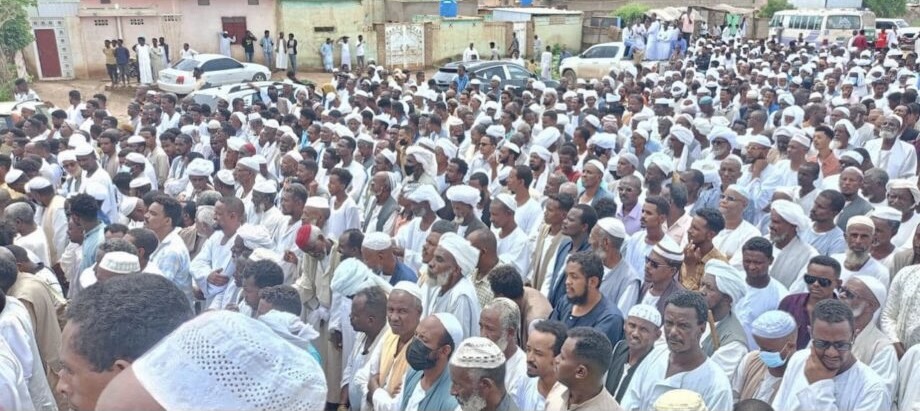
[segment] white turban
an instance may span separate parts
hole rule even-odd
[[[673,170],[673,162],[672,158],[662,152],[657,152],[648,156],[645,160],[644,164],[647,171],[650,166],[653,165],[657,166],[666,176],[671,174]]]
[[[478,249],[472,246],[470,242],[455,233],[444,233],[439,240],[438,247],[447,251],[455,260],[463,276],[467,276],[475,269],[480,253]]]
[[[449,139],[445,138],[441,138],[436,141],[436,146],[442,150],[445,156],[449,158],[453,158],[457,156],[458,152],[458,147],[452,143]]]
[[[327,385],[322,368],[308,352],[280,338],[267,324],[238,313],[225,310],[218,310],[204,313],[190,320],[171,333],[134,362],[132,368],[138,381],[164,409],[194,409],[206,404],[208,408],[218,410],[245,409],[260,409],[272,406],[281,409],[321,409],[325,403]]]
[[[213,162],[206,160],[202,158],[196,158],[189,163],[187,170],[189,176],[208,177],[212,175],[214,167]]]
[[[678,125],[674,125],[670,130],[670,134],[679,141],[686,146],[690,144],[693,140],[693,132],[685,127]]]
[[[711,258],[705,265],[705,274],[712,275],[715,279],[716,285],[720,292],[730,297],[733,303],[737,304],[743,298],[746,293],[746,285],[744,277],[737,269],[725,262]]]
[[[682,262],[684,259],[683,249],[669,236],[665,236],[653,247],[653,251],[668,260]]]
[[[552,155],[545,147],[537,145],[531,147],[530,154],[532,155],[536,155],[544,161],[549,161]]]
[[[886,304],[888,291],[887,290],[887,286],[875,277],[868,275],[857,275],[850,278],[852,279],[856,279],[862,282],[872,293],[879,305],[876,315],[884,308]]]
[[[330,286],[331,289],[341,295],[348,296],[352,296],[363,289],[376,286],[380,286],[387,294],[392,290],[392,286],[380,276],[375,273],[361,261],[356,258],[348,258],[340,263],[335,270]]]
[[[305,350],[310,346],[310,342],[315,339],[320,335],[312,326],[301,321],[299,316],[283,311],[273,309],[259,316],[258,320],[264,323],[270,328],[279,336],[285,340]]]
[[[122,200],[118,206],[118,210],[121,215],[127,216],[133,212],[136,208],[140,200],[136,197],[128,196],[123,196]]]
[[[885,189],[889,192],[894,189],[905,189],[909,190],[914,200],[913,205],[920,203],[920,189],[918,189],[917,184],[908,179],[894,179],[889,181]]]
[[[274,248],[274,243],[270,234],[264,226],[253,224],[243,224],[237,231],[237,235],[242,239],[245,247],[251,250],[255,250],[261,248],[270,249]]]
[[[547,149],[559,140],[561,134],[556,127],[545,127],[534,139],[533,144]]]
[[[437,165],[434,152],[433,152],[418,146],[410,146],[406,152],[408,156],[413,156],[420,164],[423,168],[425,173],[432,177],[437,176]]]
[[[801,206],[788,200],[777,200],[772,203],[771,210],[775,212],[788,223],[796,226],[798,234],[802,234],[810,227],[810,221],[804,213]]]
[[[408,200],[416,202],[427,202],[432,211],[436,212],[445,206],[445,203],[442,198],[437,192],[434,187],[429,184],[421,184],[415,189],[408,193],[407,198]]]
[[[480,191],[468,185],[457,185],[448,189],[446,194],[448,199],[452,202],[458,202],[470,205],[470,206],[475,207],[480,202],[481,198]]]

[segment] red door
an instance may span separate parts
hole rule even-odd
[[[42,78],[58,78],[62,75],[60,62],[57,45],[56,37],[53,29],[35,29],[34,33],[37,46]]]
[[[236,41],[232,44],[241,44],[247,30],[246,17],[222,17],[222,29],[227,32],[231,37],[235,37]]]

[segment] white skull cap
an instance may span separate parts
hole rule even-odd
[[[278,410],[313,410],[324,408],[327,389],[323,370],[313,357],[305,350],[281,338],[264,323],[235,312],[223,310],[204,313],[181,326],[133,363],[132,367],[138,381],[164,409],[244,410],[249,409]]]

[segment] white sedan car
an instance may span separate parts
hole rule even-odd
[[[217,54],[199,54],[189,59],[181,59],[173,63],[167,68],[160,71],[157,83],[159,90],[185,95],[195,90],[196,80],[192,72],[197,68],[202,71],[201,77],[209,87],[252,81],[263,81],[271,77],[270,69],[262,65],[251,63],[242,63],[232,58]]]
[[[563,77],[567,78],[571,85],[579,78],[587,79],[594,78],[601,78],[609,74],[610,70],[614,68],[621,68],[632,63],[625,59],[625,45],[621,42],[612,42],[594,45],[583,52],[579,55],[568,58],[562,61],[560,71]]]

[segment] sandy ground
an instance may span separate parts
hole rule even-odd
[[[32,87],[44,101],[49,101],[58,107],[67,107],[69,91],[76,89],[80,91],[84,99],[91,98],[94,94],[103,93],[108,97],[108,110],[116,117],[120,119],[127,119],[126,109],[128,104],[133,98],[135,91],[134,85],[124,88],[120,87],[113,89],[109,88],[110,84],[108,80],[96,79],[98,80],[73,80],[51,81],[41,81],[34,83]],[[318,84],[327,83],[331,75],[321,72],[299,72],[297,78],[309,80]],[[277,73],[272,77],[279,80],[284,78],[281,73]]]

